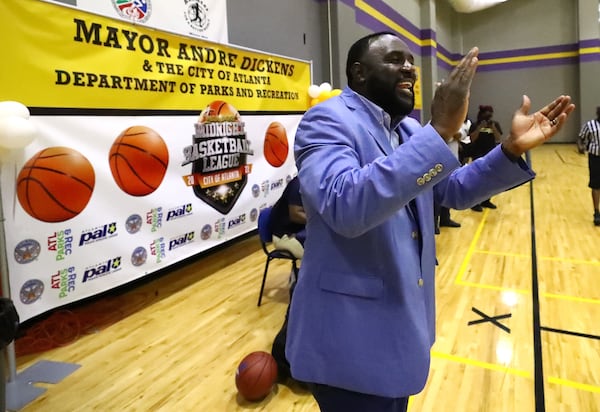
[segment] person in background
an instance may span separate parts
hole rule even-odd
[[[281,196],[274,205],[271,214],[271,231],[273,235],[273,244],[276,248],[290,251],[295,256],[299,259],[302,259],[304,252],[303,244],[306,236],[305,226],[306,222],[306,215],[302,203],[298,178],[297,175],[289,182]]]
[[[469,145],[471,142],[469,134],[471,127],[472,123],[470,119],[466,118],[458,133],[460,134],[458,145],[458,156],[459,162],[463,165],[469,162],[472,156],[469,152]]]
[[[600,212],[599,208],[600,198],[600,105],[596,109],[596,119],[588,121],[583,125],[578,136],[578,148],[580,153],[588,153],[589,182],[588,186],[591,190],[592,199],[594,212],[593,217],[593,222],[595,226],[600,226]]]
[[[470,138],[468,134],[471,125],[471,121],[466,118],[458,132],[454,135],[452,140],[448,142],[448,146],[457,159],[463,164],[460,154],[462,149],[462,146],[470,142]],[[435,234],[440,234],[440,227],[452,227],[457,228],[462,226],[457,222],[451,219],[450,209],[446,207],[435,204],[434,206],[435,222]]]
[[[281,196],[274,205],[271,214],[271,230],[273,234],[273,244],[276,248],[290,251],[297,259],[302,259],[304,253],[304,249],[303,245],[306,237],[306,215],[303,207],[298,177],[296,176],[289,182]],[[291,379],[290,366],[285,355],[285,350],[289,309],[289,304],[283,323],[272,344],[271,353],[277,363],[278,371],[278,381],[282,383],[286,383]],[[291,302],[297,279],[296,274],[292,271],[290,278],[290,289],[289,298]]]
[[[480,105],[476,121],[471,127],[469,134],[471,143],[469,145],[469,153],[472,159],[474,160],[484,156],[492,150],[500,143],[502,136],[502,130],[499,123],[493,119],[493,107],[489,105]],[[472,207],[471,209],[479,212],[483,211],[483,207],[493,209],[498,208],[489,198],[478,204]]]
[[[408,397],[423,390],[429,373],[431,348],[435,340],[435,241],[433,215],[434,198],[440,205],[457,209],[468,208],[495,194],[532,180],[534,173],[521,158],[522,154],[551,138],[563,125],[574,108],[569,96],[560,96],[539,110],[529,114],[531,101],[523,95],[521,107],[514,113],[510,135],[488,154],[462,167],[447,145],[466,118],[471,84],[478,62],[478,48],[471,49],[452,71],[447,81],[437,88],[431,106],[431,120],[425,127],[409,116],[414,107],[415,60],[406,43],[393,33],[384,31],[361,38],[349,48],[346,67],[348,85],[342,93],[314,106],[305,113],[297,129],[294,148],[303,204],[307,217],[305,251],[290,309],[286,349],[293,377],[308,384],[322,412],[357,411],[406,412]]]

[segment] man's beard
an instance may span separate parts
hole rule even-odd
[[[382,107],[391,117],[406,116],[412,112],[414,108],[414,96],[403,95],[399,95],[396,93],[386,95],[382,102]]]
[[[371,99],[392,117],[401,116],[407,116],[413,111],[415,102],[414,97],[414,90],[411,89],[412,96],[410,96],[398,93],[395,88],[392,92],[380,82],[373,81],[368,84],[367,87],[371,92]]]
[[[415,104],[414,93],[412,89],[413,95],[411,96],[396,96],[396,101],[398,102],[397,106],[398,112],[396,115],[405,116],[409,115],[414,109]]]

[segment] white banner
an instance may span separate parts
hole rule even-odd
[[[174,33],[193,36],[220,43],[228,43],[227,12],[227,0],[76,0],[77,8],[105,16],[131,22]]]
[[[85,298],[144,276],[255,229],[259,210],[275,202],[295,172],[291,147],[299,116],[243,116],[247,144],[246,165],[249,169],[244,181],[234,172],[232,185],[238,185],[237,200],[227,205],[228,212],[216,210],[210,199],[201,199],[188,181],[195,163],[187,163],[189,150],[193,145],[197,116],[122,117],[36,116],[30,118],[40,130],[39,137],[25,149],[12,154],[2,165],[2,195],[12,298],[23,321],[56,307]],[[148,172],[138,167],[139,181],[128,180],[120,183],[110,158],[120,134],[133,126],[141,126],[156,133],[165,142],[167,163],[162,180],[154,190],[139,184]],[[279,166],[265,153],[265,133],[274,121],[284,127],[290,140],[290,153]],[[195,160],[214,170],[200,175],[209,178],[207,189],[226,190],[225,185],[215,183],[215,178],[225,182],[232,174],[232,169],[223,169],[217,163],[238,154],[209,154],[211,149],[206,148],[205,155]],[[134,152],[123,152],[123,156],[133,155],[121,165],[148,162],[148,158],[136,158]],[[95,176],[89,191],[76,189],[91,184],[85,181],[91,175]]]

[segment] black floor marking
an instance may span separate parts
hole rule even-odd
[[[534,197],[533,181],[529,181],[530,197],[531,238],[532,282],[532,304],[534,355],[534,371],[535,403],[536,412],[545,412],[545,399],[541,334],[540,317],[539,292],[536,245],[535,226]],[[531,159],[530,152],[526,152],[526,162],[531,168]]]
[[[506,314],[493,316],[489,316],[483,312],[479,310],[472,306],[472,311],[481,316],[481,319],[474,320],[468,322],[468,325],[481,324],[479,323],[490,322],[510,334],[510,328],[509,328],[498,321],[498,320],[503,319],[510,318],[513,314]]]
[[[541,330],[548,332],[552,332],[556,333],[563,334],[580,337],[584,338],[600,340],[600,336],[597,335],[587,334],[579,332],[570,331],[552,328],[541,326]]]

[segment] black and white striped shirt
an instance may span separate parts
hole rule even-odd
[[[584,147],[587,152],[596,156],[600,156],[600,120],[590,120],[584,124],[579,134],[579,141],[580,147]]]

